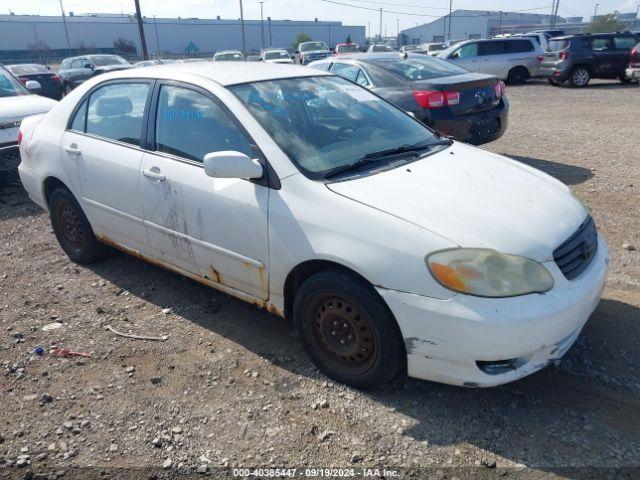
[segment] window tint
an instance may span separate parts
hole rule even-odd
[[[534,47],[532,42],[528,40],[514,40],[506,42],[507,48],[508,53],[516,53],[529,52],[534,51]]]
[[[631,49],[635,46],[637,42],[634,37],[626,36],[616,36],[613,40],[615,48],[624,50]]]
[[[359,72],[359,68],[355,66],[349,64],[343,63],[335,63],[332,69],[332,72],[354,82],[356,82]]]
[[[107,85],[96,90],[91,94],[88,107],[86,132],[127,143],[139,146],[140,142],[145,106],[150,86],[146,83],[121,83]]]
[[[478,56],[478,43],[471,43],[463,46],[456,51],[453,55],[454,58],[470,58]]]
[[[498,55],[506,53],[506,42],[502,41],[491,41],[487,42],[480,42],[479,55],[483,56],[494,55]]]
[[[81,132],[85,132],[85,125],[87,106],[87,99],[82,104],[76,111],[74,118],[69,129]]]
[[[82,68],[82,61],[80,60],[73,60],[71,64],[71,69],[78,69]]]
[[[201,162],[207,153],[221,151],[238,151],[248,155],[252,154],[251,143],[229,115],[212,99],[198,92],[185,88],[170,86],[162,86],[159,97],[156,124],[156,150]]]
[[[366,87],[370,86],[370,83],[363,70],[359,69],[358,78],[357,76],[356,83],[364,87]]]
[[[607,37],[603,37],[605,38],[593,38],[591,43],[592,45],[592,50],[597,51],[611,50],[612,46],[611,38]]]
[[[455,65],[440,59],[429,56],[417,55],[405,59],[395,58],[387,58],[376,60],[374,63],[381,66],[392,73],[408,81],[417,81],[468,73],[468,71]]]
[[[569,47],[570,45],[570,41],[568,40],[551,40],[548,44],[548,50],[551,51],[560,51],[565,49]]]

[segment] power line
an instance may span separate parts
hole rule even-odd
[[[340,2],[335,0],[321,0],[319,1],[354,8],[371,11],[380,12],[379,8],[368,7]],[[383,12],[388,13],[402,15],[436,18],[441,18],[443,15],[426,14],[388,10],[383,10]],[[493,13],[479,14],[452,14],[452,17],[457,18],[469,18],[476,17],[491,16],[499,12],[491,12]],[[542,7],[536,7],[527,9],[517,10],[504,13],[518,13],[536,10],[548,9],[549,5]]]

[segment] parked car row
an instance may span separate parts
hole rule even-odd
[[[490,115],[488,129],[506,106],[501,82],[493,76],[469,72],[438,59],[420,55],[377,54],[332,58],[315,64],[320,69],[262,63],[228,62],[223,69],[211,62],[117,71],[89,79],[46,114],[27,117],[20,126],[20,178],[31,199],[49,211],[53,230],[63,250],[73,262],[90,263],[102,257],[108,244],[292,320],[311,359],[328,377],[361,388],[376,387],[403,371],[414,377],[463,386],[488,387],[523,378],[560,358],[573,345],[601,296],[607,271],[608,250],[586,209],[563,184],[544,173],[504,157],[445,138],[414,117],[446,111],[446,116]],[[408,93],[426,110],[404,106]],[[382,97],[392,98],[401,93],[395,105]]]

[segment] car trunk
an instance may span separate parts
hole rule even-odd
[[[498,80],[494,77],[483,74],[469,73],[413,82],[411,86],[414,91],[428,90],[451,91],[459,92],[460,96],[460,101],[458,105],[447,106],[456,115],[460,115],[485,111],[495,107],[499,103],[499,99],[496,95],[495,86]]]
[[[19,78],[23,81],[31,80],[39,82],[43,88],[60,87],[60,82],[56,79],[56,75],[53,73],[39,73],[37,74],[33,74],[19,75]]]

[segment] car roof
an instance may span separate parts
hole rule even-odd
[[[223,50],[215,53],[215,55],[222,54],[239,54],[243,53],[239,50]]]
[[[200,62],[158,65],[142,69],[128,69],[101,75],[100,78],[116,79],[121,78],[155,78],[160,79],[192,81],[194,75],[211,80],[223,86],[227,86],[245,83],[278,79],[327,75],[331,75],[330,73],[317,70],[298,65],[251,62],[226,62],[223,68],[215,62],[207,61]]]

